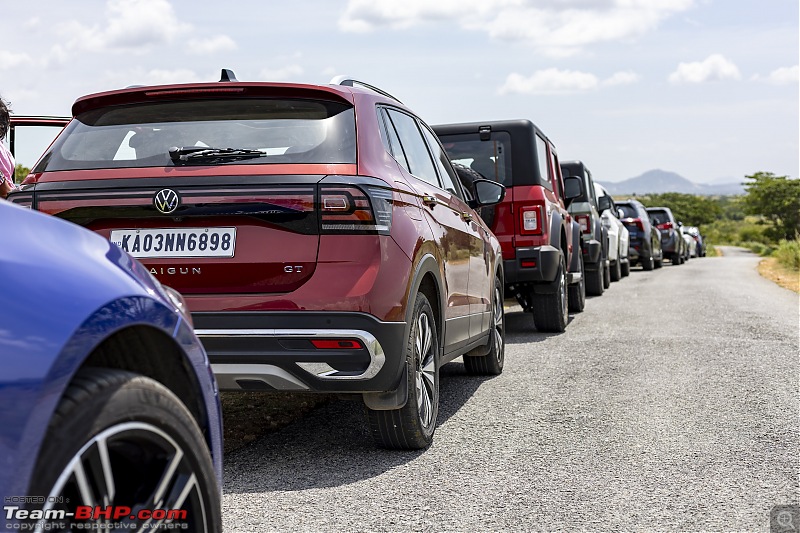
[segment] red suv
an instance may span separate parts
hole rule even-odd
[[[563,332],[568,321],[568,310],[583,311],[585,298],[580,226],[566,209],[572,201],[583,194],[582,180],[576,177],[563,178],[555,146],[533,123],[527,120],[511,120],[442,125],[433,127],[453,161],[507,187],[505,199],[490,212],[491,228],[501,242],[507,291],[515,296],[524,310],[532,313],[535,326],[540,331]]]
[[[376,443],[391,448],[423,448],[432,441],[439,404],[439,366],[462,355],[468,373],[499,374],[504,364],[503,265],[498,241],[473,209],[502,201],[505,188],[486,179],[464,189],[433,132],[393,96],[354,80],[340,79],[329,85],[239,82],[226,70],[220,82],[130,88],[82,97],[73,104],[73,118],[11,199],[95,230],[141,260],[157,278],[183,293],[222,390],[312,391],[362,394]]]

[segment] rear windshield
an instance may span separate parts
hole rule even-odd
[[[439,136],[449,157],[453,162],[476,171],[484,177],[508,186],[511,186],[511,140],[510,135],[504,132],[493,132],[490,140],[480,141],[478,134],[445,135]]]
[[[671,221],[666,211],[657,210],[653,211],[654,210],[648,210],[649,216],[653,222],[657,225],[663,224]]]
[[[636,209],[632,206],[628,204],[617,204],[617,207],[622,210],[624,214],[624,218],[638,218],[639,216]]]
[[[116,106],[89,111],[76,117],[43,158],[35,171],[77,170],[82,169],[174,166],[169,154],[170,148],[215,148],[259,151],[258,157],[215,160],[213,164],[330,163],[356,164],[355,118],[353,108],[343,103],[293,99],[214,99],[164,102]]]

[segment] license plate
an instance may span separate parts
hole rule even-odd
[[[139,258],[184,258],[207,257],[234,257],[236,227],[223,227],[221,228],[187,228],[183,229],[171,228],[130,229],[112,230],[109,240],[134,257]]]

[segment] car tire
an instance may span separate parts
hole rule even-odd
[[[662,259],[658,259],[654,260],[654,267],[655,269],[659,269],[662,268],[663,264],[663,257]]]
[[[369,425],[374,440],[377,445],[389,449],[399,449],[414,450],[427,448],[431,444],[436,425],[439,406],[439,337],[431,305],[424,294],[418,293],[415,300],[406,348],[407,382],[408,398],[404,406],[398,409],[384,410],[367,409]]]
[[[680,254],[678,253],[673,253],[670,259],[672,264],[677,266],[678,265],[682,264],[682,259]]]
[[[536,294],[532,295],[532,311],[534,323],[537,330],[543,332],[554,332],[559,333],[565,331],[568,321],[568,300],[566,276],[566,266],[563,252],[559,252],[559,265],[557,273],[557,290],[551,294]]]
[[[569,285],[568,290],[568,310],[574,312],[581,312],[585,309],[586,291],[586,272],[584,268],[584,261],[582,253],[580,257],[581,277],[580,283]]]
[[[485,356],[464,356],[463,359],[466,372],[471,375],[501,375],[504,365],[505,331],[503,285],[499,277],[495,277],[495,282],[492,305],[492,328],[490,332],[490,350]]]
[[[609,288],[611,283],[610,262],[607,261],[603,268],[603,284],[604,290]]]
[[[50,421],[35,468],[29,493],[46,496],[44,510],[60,505],[52,502],[68,501],[73,512],[76,505],[124,506],[134,510],[179,509],[187,511],[186,519],[175,520],[191,531],[213,533],[222,532],[219,487],[205,439],[193,416],[175,394],[153,379],[131,372],[114,369],[86,368],[78,373],[67,389]],[[143,525],[147,520],[131,520],[126,515],[122,520]],[[91,496],[94,501],[85,501],[85,497]],[[80,490],[81,484],[90,495]]]
[[[610,269],[610,278],[612,282],[617,282],[622,278],[621,263],[619,259],[614,261]]]
[[[621,273],[622,277],[627,277],[630,275],[630,271],[631,265],[629,260],[622,263],[621,264]]]
[[[654,270],[655,262],[652,252],[650,252],[648,257],[643,259],[642,260],[641,262],[643,270],[648,271]]]
[[[586,279],[586,294],[592,296],[601,296],[604,291],[604,268],[599,265],[596,270],[589,271],[585,271]]]

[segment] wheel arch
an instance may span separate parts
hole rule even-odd
[[[444,311],[446,307],[446,296],[439,263],[433,255],[425,252],[416,263],[407,294],[406,301],[406,321],[404,339],[408,339],[411,332],[416,294],[421,293],[426,295],[434,314],[434,319],[439,336],[440,354],[444,348]],[[398,386],[394,391],[375,393],[364,393],[362,397],[367,407],[373,410],[391,410],[403,408],[408,400],[407,374],[410,370],[405,364],[400,374]]]
[[[201,386],[174,338],[152,326],[139,324],[120,329],[102,341],[86,358],[79,369],[94,367],[124,370],[141,374],[160,383],[174,393],[188,409],[208,440],[209,416],[202,401],[203,395]]]

